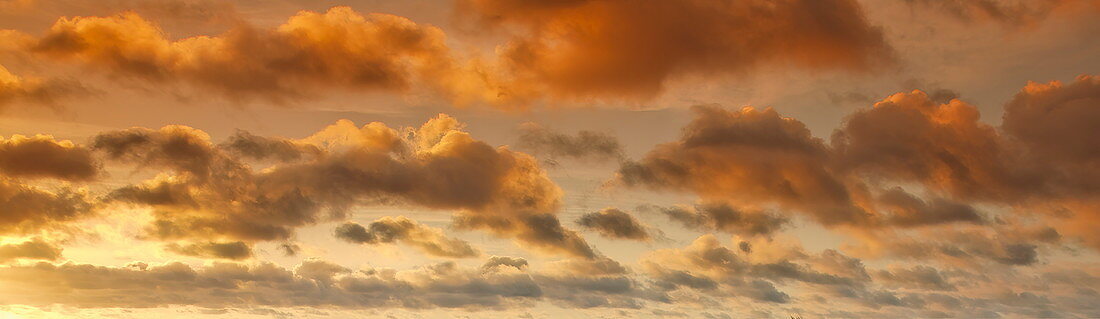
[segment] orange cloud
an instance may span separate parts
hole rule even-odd
[[[168,241],[265,241],[290,239],[296,227],[343,219],[349,208],[362,203],[386,203],[457,211],[456,226],[469,229],[485,229],[503,237],[514,238],[532,248],[590,258],[597,255],[578,234],[561,226],[555,214],[560,204],[561,190],[548,178],[535,159],[525,154],[477,141],[461,129],[463,125],[449,116],[439,115],[408,135],[377,122],[358,127],[344,119],[305,139],[295,141],[238,134],[225,143],[215,145],[204,132],[183,126],[169,126],[156,130],[138,128],[102,133],[93,138],[93,149],[115,162],[133,164],[140,168],[171,171],[145,182],[116,189],[107,196],[110,202],[152,207],[156,220],[147,230],[150,238]],[[275,156],[269,154],[309,154],[259,171],[253,170],[245,159]],[[410,230],[404,240],[426,248],[433,245],[426,232]],[[450,245],[458,256],[470,255],[472,250]]]
[[[482,253],[465,241],[448,237],[439,229],[423,225],[403,216],[395,217],[383,217],[371,223],[365,227],[357,223],[345,223],[336,228],[335,233],[337,238],[353,243],[368,244],[391,243],[397,241],[410,245],[430,255],[445,257],[462,258],[477,257]]]
[[[731,201],[735,206],[760,207],[772,204],[809,213],[819,221],[827,224],[848,223],[865,223],[868,216],[860,207],[856,206],[845,184],[829,167],[830,152],[821,139],[812,136],[806,126],[794,119],[780,117],[773,109],[758,110],[748,107],[733,112],[712,106],[698,106],[694,109],[698,117],[684,128],[682,139],[678,141],[657,146],[639,161],[624,163],[616,179],[626,185],[694,192],[707,199],[717,201]]]
[[[243,23],[218,36],[198,36],[172,41],[156,25],[131,11],[107,17],[77,17],[59,19],[32,47],[33,51],[52,57],[79,61],[92,68],[149,80],[187,83],[216,90],[233,98],[264,98],[278,100],[301,97],[318,88],[333,87],[356,90],[407,90],[417,82],[445,81],[452,66],[443,32],[434,27],[419,25],[401,17],[383,14],[361,15],[346,7],[335,7],[323,13],[302,11],[274,29],[258,29]]]
[[[491,24],[480,26],[485,29],[514,25],[525,31],[500,46],[492,58],[482,58],[480,52],[451,50],[441,29],[387,14],[360,14],[347,7],[334,7],[323,13],[302,11],[275,28],[268,29],[237,22],[224,34],[172,40],[154,23],[132,11],[104,17],[60,18],[44,35],[32,41],[29,49],[45,56],[79,62],[92,69],[161,82],[178,82],[215,90],[234,99],[262,98],[278,101],[298,99],[328,87],[359,91],[408,92],[416,87],[426,89],[458,105],[481,103],[510,108],[527,106],[547,98],[649,98],[659,94],[666,83],[683,77],[738,74],[762,65],[790,65],[798,68],[867,71],[892,61],[892,54],[879,29],[868,24],[858,3],[850,0],[809,1],[799,0],[718,3],[698,0],[657,2],[640,5],[627,1],[572,1],[559,3],[470,0],[460,2],[460,10]]]
[[[504,94],[532,93],[567,98],[605,97],[651,97],[659,93],[667,82],[684,76],[729,74],[749,71],[757,65],[790,65],[811,69],[867,70],[891,60],[891,51],[879,29],[869,25],[858,2],[845,0],[813,1],[794,0],[774,1],[706,1],[694,0],[649,2],[572,0],[568,1],[461,0],[458,11],[474,17],[488,27],[517,26],[522,32],[498,50],[508,79]]]
[[[1004,123],[1000,129],[980,122],[978,108],[956,99],[937,104],[921,90],[894,94],[866,109],[854,112],[834,132],[829,144],[811,135],[800,121],[779,116],[774,110],[746,108],[736,111],[710,107],[696,107],[697,117],[685,129],[680,141],[657,146],[640,160],[624,162],[615,180],[625,185],[694,192],[707,201],[730,203],[749,208],[766,208],[771,204],[809,215],[826,225],[845,225],[869,229],[889,227],[916,228],[939,224],[984,224],[995,220],[975,207],[987,203],[1014,212],[1029,210],[1097,247],[1098,237],[1084,229],[1098,224],[1100,151],[1095,123],[1099,122],[1100,77],[1082,76],[1072,83],[1030,84],[1005,105]]]
[[[59,100],[88,93],[91,91],[78,82],[69,80],[24,78],[11,73],[8,69],[0,65],[0,110],[10,104],[20,102],[49,105],[54,105]],[[6,35],[2,39],[8,41]]]
[[[0,137],[0,174],[15,177],[41,178],[45,177],[73,181],[85,181],[93,179],[99,175],[99,169],[98,164],[89,150],[66,140],[58,141],[51,136],[41,135],[30,137],[16,135],[8,139]]]

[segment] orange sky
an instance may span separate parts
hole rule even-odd
[[[0,317],[25,318],[374,318],[657,318],[1098,317],[1100,266],[1100,122],[1100,2],[1092,0],[1023,1],[1013,0],[686,0],[662,1],[590,0],[234,1],[226,0],[0,0]]]

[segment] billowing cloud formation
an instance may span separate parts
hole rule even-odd
[[[975,107],[959,100],[953,100],[945,104],[934,103],[921,90],[907,93],[897,93],[877,103],[871,109],[858,111],[850,116],[842,127],[833,134],[832,141],[840,167],[860,174],[880,176],[892,179],[919,182],[934,188],[969,197],[994,197],[1007,198],[1013,196],[1000,185],[1014,185],[1013,179],[999,163],[1007,157],[1000,138],[993,127],[979,122],[979,113]]]
[[[57,141],[52,136],[40,135],[29,137],[16,135],[8,139],[0,137],[0,174],[12,177],[37,178],[48,177],[62,180],[77,181],[85,181],[95,178],[99,172],[98,166],[90,151],[85,148],[77,146],[70,141]]]
[[[745,236],[769,235],[779,230],[790,222],[787,217],[772,212],[760,211],[744,211],[726,204],[718,203],[690,206],[652,207],[644,207],[648,209],[656,210],[665,215],[671,220],[676,221],[687,227],[702,231],[722,231]]]
[[[729,2],[689,0],[652,3],[640,6],[628,1],[570,1],[460,0],[457,11],[488,27],[509,26],[523,31],[496,49],[493,58],[481,58],[478,52],[453,52],[442,30],[390,14],[360,14],[347,7],[334,7],[323,13],[302,11],[275,28],[253,26],[232,15],[189,18],[222,23],[231,26],[223,34],[171,40],[157,25],[136,13],[168,17],[188,12],[211,14],[234,11],[212,7],[208,10],[196,10],[186,3],[149,5],[112,16],[61,18],[27,48],[48,57],[77,61],[93,69],[160,82],[180,82],[218,91],[232,98],[261,98],[278,101],[308,96],[316,90],[333,87],[349,90],[407,92],[413,88],[426,88],[457,104],[486,103],[502,106],[524,106],[545,98],[651,98],[660,93],[666,82],[688,76],[740,73],[761,65],[786,65],[810,69],[840,69],[866,71],[892,60],[892,52],[877,27],[870,26],[857,2],[850,0],[808,1],[804,0]]]
[[[1096,106],[1100,104],[1100,80],[1093,76],[1082,76],[1072,83],[1029,84],[1006,105],[1002,130],[980,122],[977,108],[957,99],[937,104],[921,91],[893,94],[870,108],[853,113],[834,133],[829,144],[811,136],[805,126],[793,119],[780,117],[775,111],[746,108],[735,112],[712,107],[696,107],[698,117],[685,128],[681,140],[658,146],[639,161],[624,163],[617,179],[623,184],[694,192],[709,201],[730,203],[751,208],[773,205],[810,215],[820,222],[870,228],[889,226],[912,228],[940,224],[983,224],[992,221],[973,205],[980,203],[995,205],[1005,209],[1049,212],[1044,219],[1095,244],[1095,235],[1083,230],[1097,224],[1098,158],[1100,146],[1091,136],[1099,135],[1095,123],[1100,120]],[[984,254],[1026,265],[1035,249],[1015,245],[1004,254]]]
[[[813,137],[798,121],[780,117],[772,110],[745,109],[730,111],[708,107],[695,108],[699,116],[684,129],[682,140],[658,146],[638,162],[625,162],[616,180],[623,185],[691,191],[706,200],[753,210],[773,206],[806,213],[824,223],[854,227],[867,256],[890,256],[968,264],[988,261],[1008,265],[1036,265],[1043,250],[1062,242],[1062,234],[1069,234],[1094,246],[1100,241],[1089,229],[1098,225],[1098,157],[1100,146],[1091,136],[1100,134],[1095,123],[1100,121],[1100,79],[1083,75],[1072,83],[1030,84],[1005,105],[1004,121],[1000,130],[980,121],[977,108],[957,99],[937,103],[921,91],[904,92],[886,98],[871,108],[852,113],[827,144]],[[670,216],[687,224],[707,224],[698,214],[672,210]],[[987,213],[977,207],[991,207],[995,213]],[[947,224],[953,228],[936,229]]]
[[[48,79],[44,80],[23,78],[12,73],[0,64],[0,111],[5,106],[11,103],[20,102],[25,102],[50,105],[55,104],[58,100],[75,95],[85,94],[90,91],[78,82],[55,79]]]
[[[391,243],[397,241],[410,245],[428,254],[436,256],[462,258],[479,256],[480,252],[464,240],[449,238],[439,229],[426,226],[402,216],[397,217],[384,217],[372,222],[365,227],[356,223],[346,223],[337,227],[335,231],[336,237],[349,242],[363,244]]]
[[[731,201],[739,206],[749,207],[769,203],[807,212],[823,223],[865,223],[865,212],[855,205],[842,180],[835,175],[827,165],[830,158],[829,150],[820,139],[813,137],[803,124],[793,119],[780,117],[773,109],[758,110],[751,108],[729,111],[713,106],[699,106],[694,108],[698,116],[684,130],[681,140],[658,146],[639,161],[625,163],[619,173],[619,179],[623,184],[692,191],[707,198]]]
[[[599,211],[585,214],[577,220],[577,224],[589,229],[596,231],[605,237],[611,238],[636,240],[643,241],[648,241],[651,237],[645,226],[633,216],[621,210],[614,208],[606,208]]]
[[[170,126],[155,130],[139,128],[103,133],[94,138],[93,149],[118,162],[135,164],[140,167],[171,170],[175,175],[162,175],[146,182],[117,189],[108,196],[112,201],[153,207],[156,220],[148,232],[151,237],[166,240],[194,239],[228,241],[286,240],[291,236],[295,227],[342,218],[349,207],[362,204],[393,204],[457,210],[456,224],[464,228],[489,230],[499,235],[517,239],[530,247],[588,257],[596,255],[578,234],[562,227],[554,214],[560,202],[561,190],[546,177],[533,157],[503,148],[495,148],[474,139],[460,129],[462,125],[449,116],[441,115],[407,136],[378,122],[360,128],[348,121],[340,121],[305,139],[297,141],[251,137],[239,134],[226,143],[214,145],[205,133],[188,127]],[[256,172],[241,159],[304,152],[322,152],[302,160],[281,164]]]
[[[1042,176],[1048,180],[1037,181],[1039,189],[1042,193],[1059,194],[1076,197],[1095,198],[1100,187],[1100,173],[1096,170],[1100,165],[1100,141],[1091,137],[1100,132],[1096,125],[1100,118],[1100,76],[1083,75],[1077,78],[1074,82],[1067,84],[1056,81],[1045,84],[1030,83],[1010,101],[1006,104],[1004,117],[1003,129],[1013,141],[1021,143],[1026,150],[1025,158],[1037,162]]]
[[[3,212],[0,216],[0,233],[9,234],[31,233],[44,228],[63,227],[67,223],[91,214],[94,206],[92,199],[85,191],[68,188],[63,188],[53,192],[32,186],[23,184],[7,178],[0,177],[0,206]]]
[[[105,17],[60,18],[33,46],[33,50],[49,56],[80,61],[90,67],[155,81],[179,81],[217,90],[231,97],[261,97],[275,99],[293,98],[308,93],[310,88],[329,87],[376,90],[407,90],[417,79],[429,81],[445,78],[452,66],[443,32],[435,27],[419,25],[401,17],[383,14],[361,15],[346,7],[335,7],[324,13],[302,11],[274,29],[260,29],[241,23],[219,36],[199,36],[173,41],[151,22],[132,12]]]
[[[868,23],[858,3],[846,0],[812,1],[795,0],[773,1],[663,1],[640,4],[632,1],[587,1],[464,0],[459,2],[459,10],[473,16],[483,24],[516,26],[525,31],[500,48],[502,65],[514,79],[504,94],[521,94],[532,91],[560,97],[612,97],[619,96],[648,97],[659,93],[667,80],[690,75],[711,75],[741,72],[763,64],[786,64],[815,69],[834,68],[864,70],[875,64],[889,60],[890,50],[879,30]]]
[[[45,260],[56,260],[60,258],[62,250],[61,248],[37,238],[20,243],[0,245],[0,264],[14,260],[26,259]]]
[[[579,131],[576,136],[569,135],[554,131],[534,123],[525,123],[520,128],[520,134],[516,146],[520,149],[531,153],[537,156],[542,155],[554,159],[560,158],[605,160],[620,159],[622,155],[622,147],[616,138],[607,134],[593,131]]]

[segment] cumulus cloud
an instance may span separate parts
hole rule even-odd
[[[53,261],[61,258],[62,249],[55,245],[45,241],[40,238],[36,238],[17,244],[8,244],[0,245],[0,263],[4,263],[16,260],[42,260]]]
[[[8,139],[0,137],[0,174],[12,177],[41,178],[45,177],[71,181],[87,181],[93,179],[99,175],[99,169],[98,164],[90,151],[67,140],[59,141],[48,135],[38,135],[31,137],[15,135]]]
[[[562,227],[555,214],[560,202],[561,190],[547,177],[533,157],[501,147],[497,148],[476,140],[461,129],[462,124],[447,115],[441,115],[407,135],[378,122],[359,127],[344,119],[300,141],[235,136],[219,147],[202,131],[180,126],[168,126],[157,130],[138,128],[102,133],[95,137],[92,148],[112,161],[134,164],[145,169],[168,170],[174,173],[114,190],[108,196],[110,201],[153,207],[156,220],[148,229],[150,237],[164,240],[209,239],[236,241],[285,240],[292,235],[294,228],[328,220],[341,220],[351,206],[368,204],[405,205],[456,211],[456,226],[467,229],[483,229],[504,237],[514,238],[532,248],[587,257],[596,255],[577,233]],[[254,170],[241,159],[259,157],[258,152],[289,152],[321,152],[300,160],[279,164],[260,171]]]
[[[861,208],[856,206],[843,181],[829,168],[830,152],[822,140],[812,136],[804,124],[793,119],[781,117],[774,109],[757,110],[749,107],[736,111],[728,111],[715,106],[698,106],[693,108],[697,117],[684,128],[680,141],[658,145],[640,160],[623,163],[618,175],[618,181],[628,186],[642,186],[654,189],[692,191],[706,199],[750,207],[772,204],[808,213],[824,224],[866,223],[868,214]]]
[[[1100,194],[1100,170],[1100,142],[1090,137],[1099,133],[1096,123],[1100,120],[1100,112],[1096,106],[1100,104],[1100,76],[1082,75],[1069,84],[1056,81],[1044,84],[1029,83],[1006,104],[1002,127],[1009,139],[1021,145],[1027,165],[1017,170],[1028,169],[1034,171],[1033,178],[1020,186],[1024,195],[1019,199],[1040,202],[1051,199],[1057,200],[1054,216],[1064,216],[1056,221],[1066,232],[1084,238],[1092,247],[1100,247],[1100,237],[1093,230],[1100,222],[1100,203],[1097,199]],[[1071,216],[1065,216],[1065,211],[1073,212]]]
[[[64,17],[56,21],[43,36],[33,39],[27,49],[47,57],[80,63],[88,68],[159,83],[184,83],[202,89],[212,89],[232,99],[293,100],[313,95],[318,90],[333,88],[357,91],[409,92],[422,87],[457,104],[483,103],[520,108],[546,98],[648,98],[659,94],[666,83],[683,77],[738,74],[766,65],[789,66],[813,70],[838,69],[864,72],[893,61],[892,50],[877,27],[870,25],[858,3],[850,0],[719,3],[695,0],[652,3],[640,7],[628,1],[519,2],[512,0],[462,0],[457,7],[460,16],[472,17],[482,29],[499,28],[520,31],[486,58],[475,50],[452,51],[442,29],[384,13],[360,14],[347,7],[335,7],[323,12],[301,11],[276,27],[269,28],[246,23],[231,5],[200,1],[124,2],[116,5],[134,10],[107,16]],[[204,23],[224,25],[228,30],[220,34],[173,39],[149,18],[159,18],[169,26],[184,20],[188,29]]]
[[[466,241],[447,237],[440,229],[429,227],[402,216],[396,217],[383,217],[365,226],[355,223],[346,223],[337,227],[335,231],[336,237],[348,242],[362,244],[368,244],[391,243],[397,241],[410,245],[428,254],[443,257],[463,258],[476,257],[480,255],[480,251],[473,247]]]
[[[902,183],[917,183],[946,198],[940,200],[935,193],[924,205],[914,201],[899,190],[888,190],[879,195],[883,206],[894,209],[896,222],[906,224],[916,216],[944,221],[981,222],[980,214],[958,201],[974,201],[1023,207],[1036,211],[1071,211],[1073,216],[1053,217],[1051,221],[1095,244],[1094,237],[1074,225],[1095,225],[1097,185],[1096,167],[1100,165],[1095,159],[1100,147],[1087,136],[1096,135],[1094,122],[1099,118],[1095,110],[1100,84],[1096,77],[1085,75],[1068,84],[1055,81],[1047,84],[1030,83],[1005,105],[1004,121],[1000,129],[981,123],[977,108],[957,99],[943,104],[934,103],[922,92],[898,93],[876,104],[873,108],[855,113],[834,133],[832,142],[838,166],[847,173]],[[896,205],[906,202],[906,206],[919,208],[919,216],[908,213]],[[927,219],[922,224],[935,222]]]
[[[80,83],[72,80],[26,78],[15,75],[0,64],[0,111],[10,104],[18,102],[51,105],[55,105],[60,100],[75,96],[88,94],[92,91]]]
[[[1023,177],[1016,176],[1005,169],[1005,159],[1010,157],[994,127],[980,122],[977,108],[959,100],[952,100],[945,104],[936,104],[921,90],[905,93],[897,93],[877,103],[870,109],[858,111],[848,117],[843,125],[834,132],[832,140],[839,167],[860,174],[885,177],[896,180],[919,182],[930,187],[968,198],[1009,198],[1015,196],[1010,187]]]
[[[727,204],[740,210],[757,211],[776,207],[794,212],[805,213],[824,224],[865,229],[912,228],[940,225],[985,224],[995,221],[998,214],[988,214],[977,208],[987,204],[1012,211],[1042,212],[1039,224],[1050,223],[1095,245],[1095,237],[1085,229],[1097,223],[1097,174],[1099,147],[1091,136],[1096,135],[1098,79],[1093,76],[1082,76],[1071,83],[1031,83],[1005,105],[1004,124],[999,128],[982,122],[977,107],[957,99],[939,103],[923,91],[897,93],[852,114],[833,133],[828,143],[811,135],[803,124],[792,118],[784,118],[771,109],[727,110],[710,106],[695,107],[698,117],[686,126],[679,141],[659,145],[639,160],[623,162],[615,181],[621,185],[662,190],[690,191],[708,202]],[[1015,264],[1031,264],[1034,249],[1029,246],[1013,246],[1002,254],[983,254]],[[671,210],[669,216],[686,224],[720,226],[703,215]]]
[[[224,34],[170,40],[158,26],[132,11],[104,17],[76,17],[60,19],[32,45],[32,50],[46,56],[77,61],[91,68],[153,81],[186,83],[218,91],[232,98],[263,98],[277,100],[302,97],[317,88],[334,87],[347,89],[405,91],[419,81],[444,83],[455,68],[442,31],[432,26],[420,25],[401,17],[379,13],[362,15],[347,7],[334,7],[323,13],[302,11],[275,28],[260,28],[244,23],[236,23]]]
[[[646,226],[639,221],[633,216],[621,210],[614,208],[606,208],[599,211],[585,214],[580,217],[576,222],[583,227],[596,231],[605,237],[611,238],[647,241],[651,238]]]
[[[691,206],[652,207],[646,207],[646,209],[656,210],[663,214],[670,220],[681,223],[686,227],[702,231],[722,231],[745,236],[767,236],[781,229],[791,221],[786,217],[772,212],[762,211],[746,211],[721,203],[710,203]]]
[[[622,148],[618,140],[614,137],[605,133],[584,130],[580,131],[574,136],[558,132],[534,123],[525,123],[520,128],[520,133],[516,147],[537,156],[545,156],[552,160],[560,158],[579,159],[588,159],[602,161],[622,158]]]
[[[659,93],[667,81],[690,75],[713,75],[743,72],[759,65],[792,65],[812,69],[836,69],[867,70],[890,59],[891,52],[879,29],[869,24],[857,2],[844,0],[816,1],[744,1],[740,2],[686,1],[665,1],[640,4],[629,1],[556,1],[464,0],[459,2],[459,11],[484,25],[514,27],[523,30],[499,49],[503,66],[512,80],[503,93],[518,95],[534,93],[562,97],[650,97]]]
[[[94,202],[85,190],[67,188],[51,191],[28,185],[6,178],[0,177],[0,207],[3,207],[3,213],[0,219],[0,233],[9,234],[31,233],[44,228],[63,228],[66,223],[88,216],[93,212]]]

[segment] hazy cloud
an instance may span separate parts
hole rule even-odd
[[[622,158],[622,148],[618,140],[614,137],[605,133],[581,130],[574,136],[554,131],[534,123],[525,123],[520,128],[520,133],[516,147],[529,152],[537,156],[541,155],[553,159],[565,158],[598,160],[603,161]]]
[[[480,251],[473,247],[467,242],[459,239],[449,238],[439,229],[426,226],[402,216],[396,217],[383,217],[365,226],[355,223],[346,223],[337,227],[335,231],[336,237],[348,242],[363,244],[391,243],[397,241],[410,245],[428,254],[435,256],[461,258],[476,257],[480,255]]]
[[[585,214],[577,220],[577,224],[589,229],[596,231],[605,237],[620,239],[626,239],[644,241],[648,241],[651,237],[646,228],[648,228],[633,216],[621,210],[614,208],[606,208],[599,211]]]

